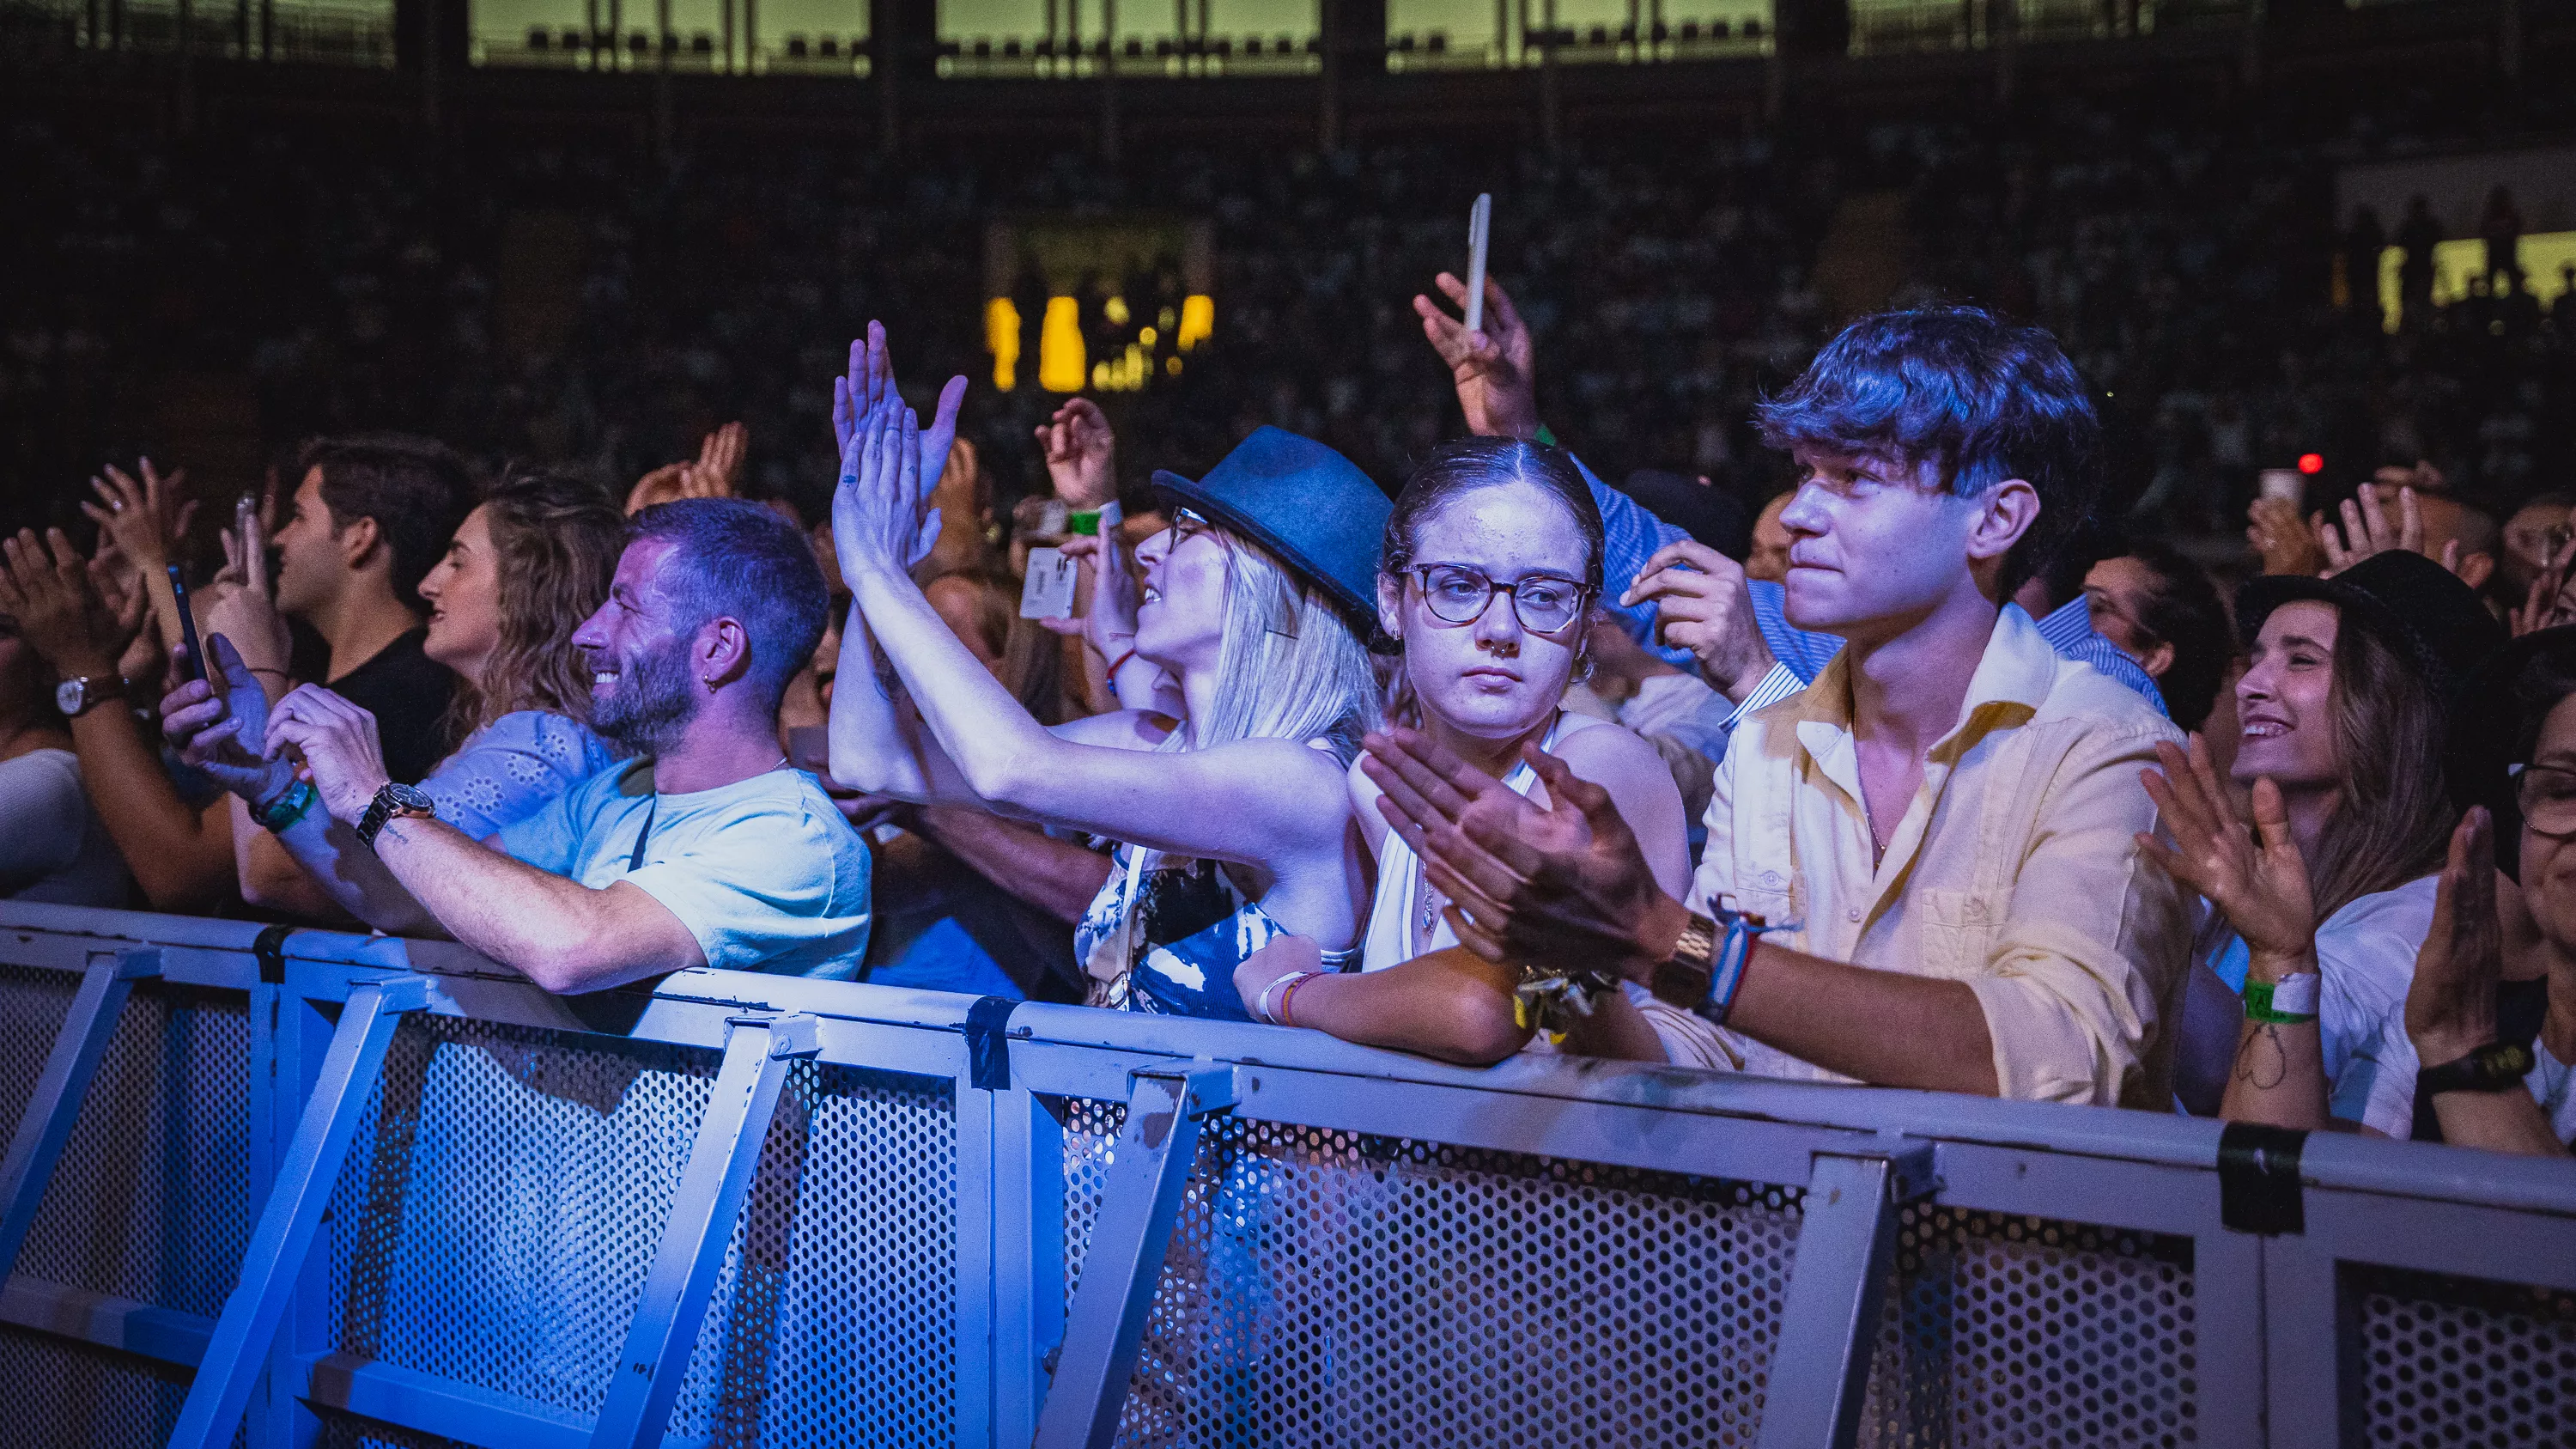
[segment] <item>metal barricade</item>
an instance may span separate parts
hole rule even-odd
[[[16,1253],[0,1308],[0,1440],[13,1445],[1362,1445],[2549,1445],[2576,1442],[2576,1166],[2353,1138],[2277,1139],[2176,1118],[1534,1057],[1469,1071],[1290,1032],[709,970],[581,999],[555,999],[455,947],[137,914],[0,904],[0,1255]]]

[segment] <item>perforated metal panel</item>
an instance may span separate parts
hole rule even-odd
[[[81,981],[78,973],[0,964],[0,1131],[14,1132]]]
[[[1887,1449],[1982,1445],[2173,1446],[2203,1442],[2197,1420],[2197,1347],[2191,1241],[1941,1207],[1916,1207],[1901,1210],[1896,1282],[1887,1302],[1865,1405],[1862,1443]]]
[[[1754,1440],[1802,1208],[1797,1190],[1218,1118],[1208,1122],[1154,1302],[1119,1435],[1127,1445],[1739,1445]],[[1122,1108],[1113,1103],[1066,1103],[1066,1243],[1069,1291],[1094,1219]]]
[[[11,1328],[0,1328],[0,1441],[13,1449],[140,1449],[165,1443],[175,1424],[186,1394],[188,1374],[148,1360],[91,1348]],[[232,1443],[242,1445],[245,1436],[237,1430]]]
[[[235,1284],[252,1217],[248,1183],[250,1026],[245,996],[145,980],[136,985],[122,1012],[16,1265],[22,1275],[214,1317]]]
[[[717,1446],[938,1446],[956,1443],[958,1253],[954,1082],[800,1062],[786,1083],[669,1431]]]
[[[694,1133],[706,1109],[717,1059],[713,1052],[416,1015],[400,1027],[334,1193],[329,1227],[331,1312],[337,1349],[585,1413],[597,1412]]]
[[[368,1420],[334,1415],[327,1418],[321,1441],[323,1449],[482,1449],[468,1442],[405,1430]]]
[[[2576,1293],[2376,1268],[2346,1268],[2347,1283],[2360,1317],[2362,1443],[2377,1449],[2520,1449],[2576,1445]]]

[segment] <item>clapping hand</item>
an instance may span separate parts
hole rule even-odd
[[[741,479],[747,447],[747,426],[735,420],[704,436],[698,458],[664,465],[647,473],[630,491],[625,510],[631,516],[646,507],[675,500],[697,498],[732,498],[741,496]]]
[[[2453,833],[2445,868],[2439,878],[2431,925],[2421,945],[2405,1003],[2404,1023],[2423,1063],[2449,1062],[2497,1040],[2496,997],[2502,951],[2495,879],[2492,815],[2482,806],[2468,811]]]
[[[2314,576],[2327,565],[2317,529],[2322,525],[2322,514],[2317,515],[2313,523],[2302,523],[2294,504],[2278,498],[2258,497],[2249,505],[2247,539],[2261,559],[2261,572],[2267,575]]]
[[[870,322],[865,336],[851,343],[847,376],[834,380],[833,422],[837,452],[846,460],[852,439],[869,413],[904,407],[892,371],[885,330],[880,322]],[[958,414],[967,388],[967,378],[957,374],[942,389],[931,423],[918,434],[919,469],[926,488],[935,490],[955,441]]]
[[[209,669],[206,679],[185,681],[164,697],[160,707],[164,737],[186,762],[206,773],[222,787],[255,805],[271,800],[292,784],[293,763],[267,755],[264,738],[271,718],[268,697],[229,638],[220,632],[208,635]]]
[[[147,457],[139,461],[140,482],[112,466],[104,468],[104,477],[93,477],[91,485],[99,501],[83,501],[82,511],[114,540],[121,554],[148,577],[157,574],[169,564],[177,541],[184,538],[196,511],[195,500],[182,500],[181,492],[187,474],[180,468],[164,479]]]
[[[2482,553],[2464,555],[2459,539],[2447,540],[2437,557],[2426,548],[2426,531],[2416,490],[2412,485],[2398,488],[2399,519],[2392,528],[2375,486],[2365,486],[2340,506],[2341,529],[2322,512],[2312,515],[2310,523],[2327,562],[2320,575],[2329,578],[2376,554],[2399,549],[2437,558],[2444,568],[2474,588],[2482,587],[2494,569],[2493,557]]]
[[[1074,508],[1097,508],[1117,497],[1114,469],[1114,436],[1100,408],[1087,398],[1075,397],[1062,405],[1048,422],[1035,429],[1056,495]]]
[[[141,615],[123,618],[99,594],[88,567],[60,529],[52,529],[42,542],[30,529],[0,542],[0,611],[12,615],[28,644],[61,676],[102,678],[114,673]]]
[[[1450,369],[1469,431],[1478,435],[1535,438],[1540,428],[1534,393],[1534,351],[1529,332],[1499,283],[1487,276],[1485,329],[1475,333],[1424,294],[1413,298],[1414,309],[1423,320],[1425,335]],[[1453,274],[1442,271],[1436,279],[1437,288],[1453,303],[1463,309],[1467,301],[1467,285]]]
[[[2188,753],[2167,742],[2156,746],[2162,771],[2141,770],[2141,777],[2173,842],[2169,845],[2146,831],[2135,836],[2141,850],[2175,879],[2212,901],[2247,945],[2256,979],[2274,980],[2312,966],[2316,920],[2308,872],[2291,830],[2281,791],[2270,779],[2257,780],[2252,791],[2253,830],[2236,818],[2219,783],[2205,741],[2195,733]]]
[[[854,583],[873,572],[907,574],[935,545],[942,521],[938,508],[923,511],[923,459],[917,415],[908,408],[870,407],[846,441],[840,479],[832,501],[836,554],[843,576]]]

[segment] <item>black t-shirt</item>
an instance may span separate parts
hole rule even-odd
[[[374,656],[328,685],[331,690],[375,715],[387,772],[392,780],[408,784],[420,781],[446,754],[442,729],[456,679],[451,670],[427,658],[423,648],[425,629],[405,633]]]

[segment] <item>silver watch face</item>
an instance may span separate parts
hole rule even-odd
[[[76,678],[58,683],[55,693],[55,702],[59,712],[68,717],[76,715],[80,712],[85,701],[86,691],[84,681]]]

